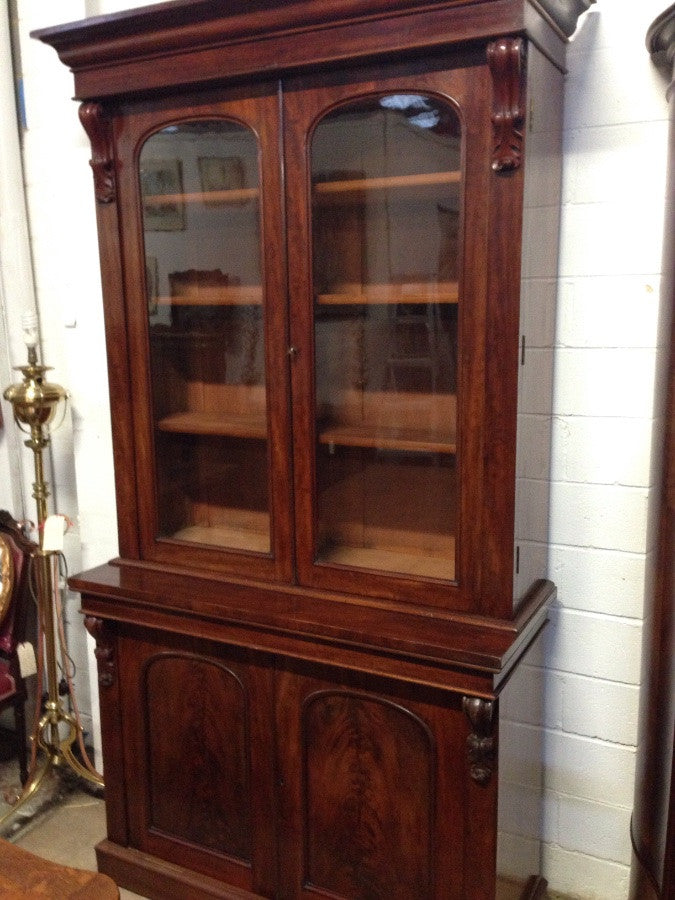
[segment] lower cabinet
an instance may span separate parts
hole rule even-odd
[[[458,695],[430,696],[428,691],[414,691],[406,684],[375,685],[366,678],[349,678],[337,672],[334,681],[284,670],[277,675],[276,728],[280,778],[280,897],[397,898],[411,900],[466,896],[464,867],[468,786],[465,778],[456,776],[466,773],[466,726]],[[472,896],[492,896],[489,883]]]
[[[99,867],[123,885],[151,897],[349,898],[353,900],[486,900],[498,897],[536,897],[535,889],[505,893],[496,885],[497,787],[496,729],[489,733],[463,712],[465,693],[232,646],[223,643],[130,625],[110,625],[97,621],[109,838],[98,846]]]
[[[122,729],[124,736],[124,772],[130,845],[163,860],[265,896],[275,896],[276,872],[276,765],[272,719],[274,680],[273,669],[247,661],[241,654],[172,634],[140,634],[132,637],[120,637],[118,645]]]

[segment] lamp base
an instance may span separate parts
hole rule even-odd
[[[40,763],[34,762],[29,772],[29,776],[20,794],[9,810],[0,819],[0,827],[10,820],[30,801],[34,798],[50,773],[54,771],[64,771],[68,769],[80,778],[99,788],[104,788],[103,776],[82,764],[75,755],[72,748],[74,743],[82,734],[80,725],[71,715],[64,710],[60,702],[55,703],[48,701],[46,711],[40,720],[31,739],[35,742],[38,749],[43,751],[43,758]],[[60,737],[59,726],[64,724],[68,726],[68,733],[64,738]]]

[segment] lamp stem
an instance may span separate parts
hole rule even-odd
[[[35,480],[33,484],[33,496],[36,501],[38,517],[38,527],[43,526],[48,514],[47,507],[47,499],[50,495],[47,483],[44,476],[43,450],[49,442],[49,438],[44,436],[41,424],[33,423],[31,427],[31,438],[24,443],[33,451],[34,461]]]
[[[40,550],[35,555],[36,564],[39,606],[39,613],[45,639],[44,643],[45,651],[45,663],[48,699],[45,705],[46,715],[50,733],[50,742],[53,747],[58,747],[59,743],[58,723],[60,716],[61,709],[58,691],[58,680],[54,621],[52,563],[53,553]]]

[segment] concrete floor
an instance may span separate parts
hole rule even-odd
[[[106,836],[104,801],[83,792],[75,791],[58,804],[37,816],[35,821],[27,824],[11,842],[45,859],[73,867],[96,871],[94,846]],[[135,900],[141,896],[120,888],[121,900]]]
[[[94,846],[106,836],[104,801],[82,791],[76,790],[42,813],[22,827],[17,837],[12,838],[13,843],[45,859],[73,867],[96,871]],[[498,892],[499,900],[519,900],[522,896],[522,886],[500,881]],[[147,900],[141,896],[120,887],[120,900]],[[548,893],[549,900],[567,900],[561,894]]]

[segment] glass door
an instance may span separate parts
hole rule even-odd
[[[186,542],[266,553],[271,549],[269,505],[264,333],[257,144],[253,131],[236,121],[199,119],[171,125],[152,135],[143,145],[139,163],[144,236],[157,499],[158,536]]]
[[[424,94],[390,93],[345,104],[323,118],[314,131],[311,148],[316,419],[315,425],[318,520],[317,562],[453,580],[455,571],[456,491],[458,254],[460,199],[460,126],[453,107]]]
[[[136,298],[129,306],[132,373],[140,389],[134,411],[143,557],[172,563],[270,578],[291,577],[290,487],[285,263],[272,243],[279,240],[284,207],[280,205],[279,117],[276,87],[259,96],[218,102],[140,112],[129,117],[129,130],[121,135],[120,156],[135,158],[133,188],[139,202],[138,233],[125,228],[127,293]],[[125,166],[122,187],[133,187]],[[141,246],[143,266],[133,270]]]
[[[301,579],[316,585],[395,598],[445,603],[457,584],[461,517],[461,409],[464,402],[459,339],[462,317],[462,259],[464,138],[458,104],[446,89],[453,86],[453,73],[431,73],[428,78],[387,78],[350,87],[346,84],[318,93],[315,109],[306,111],[305,158],[310,264],[294,284],[300,293],[307,278],[305,301],[309,328],[294,332],[307,365],[294,367],[294,401],[304,389],[314,401],[300,427],[310,434],[309,446],[295,456],[302,495],[309,501],[295,523],[304,546],[298,550]],[[289,102],[304,106],[310,91],[301,91]],[[296,424],[304,413],[295,409]],[[303,531],[303,516],[311,525]]]

